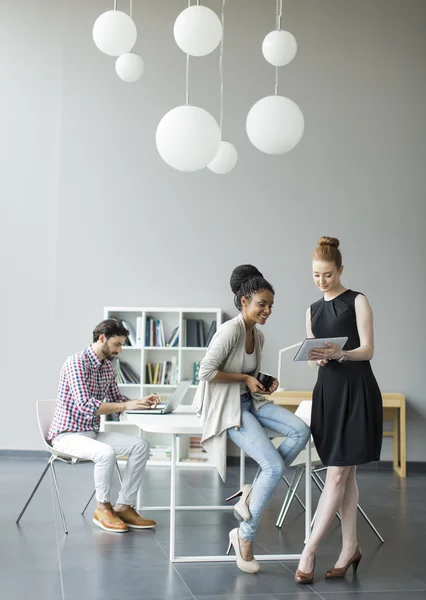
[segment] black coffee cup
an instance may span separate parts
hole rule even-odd
[[[271,375],[266,373],[259,372],[257,376],[257,378],[259,381],[264,387],[266,391],[270,391],[269,390],[272,385],[275,378]]]

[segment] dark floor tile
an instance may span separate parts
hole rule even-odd
[[[426,585],[422,583],[407,573],[402,572],[396,573],[389,572],[380,574],[370,573],[363,573],[354,578],[351,574],[344,578],[332,581],[317,577],[311,587],[321,595],[328,593],[340,594],[344,592],[393,592],[401,594],[410,591],[426,591]]]
[[[426,591],[416,591],[402,590],[397,592],[388,591],[378,592],[349,592],[327,593],[321,593],[321,597],[325,600],[404,600],[425,600],[426,596]]]
[[[32,569],[28,569],[26,565],[21,564],[19,569],[13,570],[1,568],[0,572],[1,590],[1,597],[8,600],[27,600],[30,598],[48,600],[62,600],[62,592],[60,576],[57,566],[50,569],[44,569],[40,568]]]
[[[243,597],[240,595],[228,595],[230,594],[222,595],[206,596],[200,595],[195,597],[195,600],[242,600],[249,597],[249,600],[315,600],[315,599],[319,600],[320,598],[315,592],[309,593],[304,593],[302,592],[294,593],[291,592],[287,594],[254,594],[247,597]]]
[[[111,600],[115,599],[138,600],[151,600],[155,597],[159,600],[185,600],[192,595],[187,587],[171,564],[164,567],[144,567],[141,560],[140,567],[128,564],[125,560],[114,566],[101,563],[89,569],[84,567],[73,569],[64,568],[63,573],[65,600]]]
[[[59,564],[64,572],[65,600],[169,600],[229,600],[288,600],[292,598],[323,598],[336,600],[359,597],[365,600],[426,600],[426,571],[424,567],[424,541],[426,534],[426,473],[409,474],[406,480],[401,480],[389,470],[358,469],[361,505],[386,540],[382,546],[363,519],[359,519],[359,536],[363,557],[356,580],[351,575],[340,581],[328,582],[323,579],[323,572],[334,564],[340,550],[341,530],[337,519],[321,545],[313,587],[296,586],[292,578],[298,562],[261,563],[261,572],[254,576],[244,574],[232,563],[170,564],[168,560],[170,512],[151,511],[148,515],[157,521],[157,530],[118,535],[102,531],[92,524],[94,501],[83,518],[80,513],[93,490],[93,465],[57,465],[57,474],[70,534],[64,534],[51,477],[48,473],[18,527],[15,520],[46,464],[46,460],[0,459],[0,552],[2,556],[0,571],[2,597],[18,600],[31,597],[61,600]],[[176,516],[177,554],[223,554],[226,549],[229,530],[238,525],[231,511],[179,511]],[[275,523],[287,487],[282,483],[276,491],[263,516],[256,540],[255,553],[294,553],[302,550],[304,533],[304,510],[294,501],[282,529],[276,529]],[[239,488],[239,473],[236,467],[228,469],[227,482],[223,483],[213,469],[178,469],[177,480],[179,502],[183,504],[220,504]],[[152,466],[145,471],[143,500],[167,506],[170,495],[170,470]],[[256,469],[251,466],[246,469],[246,482],[253,480]],[[316,505],[318,493],[314,490],[313,499]],[[299,496],[305,498],[302,484]],[[22,577],[22,563],[27,567]],[[119,491],[115,483],[113,494]]]
[[[306,589],[301,589],[294,581],[293,575],[286,567],[279,563],[261,562],[261,572],[255,575],[247,574],[238,569],[235,563],[202,563],[187,565],[177,563],[176,568],[191,591],[196,596],[211,595],[231,597],[234,595],[243,597],[255,594],[269,594],[289,592],[297,595],[308,592]]]

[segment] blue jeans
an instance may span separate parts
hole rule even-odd
[[[227,433],[229,438],[249,456],[255,460],[261,468],[261,472],[253,485],[249,507],[251,519],[240,524],[239,532],[241,537],[248,541],[254,541],[255,535],[260,523],[261,517],[266,506],[280,482],[286,467],[290,465],[306,445],[310,436],[310,429],[301,419],[289,411],[272,403],[265,404],[257,411],[253,405],[251,395],[247,393],[241,396],[241,428],[228,428]],[[276,450],[265,431],[264,427],[275,431],[286,438]]]

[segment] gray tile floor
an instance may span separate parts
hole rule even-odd
[[[327,600],[426,600],[426,472],[412,473],[404,482],[387,469],[366,468],[358,470],[362,505],[386,540],[382,546],[363,520],[359,524],[359,534],[363,555],[357,578],[349,577],[336,581],[325,581],[323,572],[334,564],[338,551],[340,529],[336,518],[318,556],[315,582],[310,586],[299,586],[293,579],[296,563],[261,562],[261,573],[254,576],[242,573],[233,563],[170,564],[168,560],[168,532],[169,516],[167,512],[148,513],[158,523],[155,531],[132,531],[121,535],[104,532],[92,524],[93,504],[83,518],[80,513],[92,490],[92,465],[58,465],[57,472],[70,534],[64,535],[50,476],[46,478],[18,527],[15,519],[45,464],[42,460],[6,458],[0,460],[0,597],[9,600],[244,600],[313,600],[318,597]],[[222,554],[226,551],[228,531],[236,525],[231,512],[183,512],[177,515],[177,551],[186,554]],[[264,515],[254,550],[261,553],[298,552],[302,549],[304,515],[295,502],[281,531],[276,529],[275,522],[284,494],[284,486],[280,486]],[[227,484],[221,484],[215,471],[184,469],[178,473],[179,503],[219,503],[238,487],[238,469],[230,468]],[[144,501],[152,505],[167,505],[169,494],[169,469],[151,467],[146,471]],[[254,469],[250,467],[247,472],[248,479],[254,475]]]

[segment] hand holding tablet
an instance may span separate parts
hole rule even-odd
[[[339,357],[335,355],[337,351],[338,355],[346,343],[349,337],[336,337],[334,338],[309,338],[305,339],[295,356],[293,360],[296,361],[305,361],[330,360]]]

